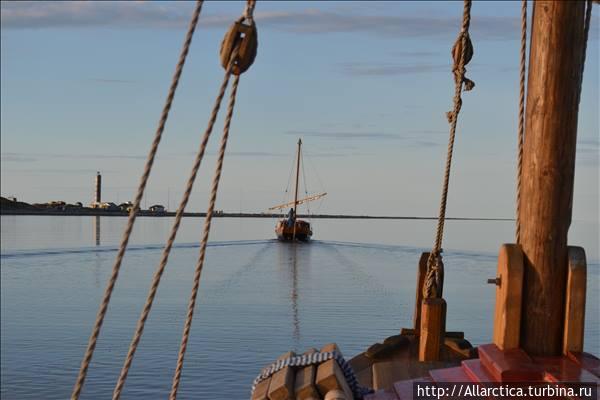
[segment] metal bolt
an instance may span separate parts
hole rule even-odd
[[[501,278],[499,277],[495,277],[497,278],[488,279],[487,282],[489,284],[493,284],[497,286],[500,286],[501,282]]]

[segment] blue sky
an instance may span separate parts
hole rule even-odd
[[[453,91],[450,51],[458,32],[462,13],[462,2],[259,2],[255,12],[260,41],[256,62],[241,79],[217,208],[229,211],[261,211],[283,200],[297,139],[304,138],[308,192],[326,190],[329,194],[318,211],[336,213],[436,216],[449,129],[445,114],[451,107]],[[55,200],[91,202],[95,171],[101,171],[104,178],[103,200],[121,202],[132,199],[181,46],[193,2],[140,2],[117,2],[2,2],[1,59],[1,194],[31,202]],[[514,188],[518,91],[519,2],[474,2],[471,34],[476,53],[466,73],[478,86],[464,94],[455,149],[448,208],[450,216],[512,217],[514,213]],[[148,187],[146,205],[158,203],[176,207],[222,76],[217,52],[226,27],[243,11],[244,2],[206,2]],[[580,111],[574,211],[574,220],[598,221],[599,149],[599,32],[596,6],[592,24]],[[219,118],[188,209],[199,212],[206,209],[208,184],[214,169],[214,154],[223,122]]]

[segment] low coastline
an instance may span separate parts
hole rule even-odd
[[[84,208],[60,210],[56,209],[30,209],[10,208],[2,207],[0,210],[0,215],[26,215],[49,216],[92,216],[115,217],[127,217],[129,212],[121,211],[111,211],[99,209]],[[436,220],[438,217],[408,216],[384,216],[362,215],[330,214],[313,214],[309,215],[298,215],[302,218],[325,219],[369,219],[392,220]],[[281,218],[281,214],[263,213],[246,213],[225,212],[221,213],[215,213],[212,217],[219,218]],[[145,210],[141,210],[137,213],[139,217],[173,217],[177,213],[169,211],[160,213]],[[488,218],[466,217],[450,217],[446,220],[485,221],[511,221],[514,219],[508,218]],[[187,212],[182,216],[187,217],[205,217],[207,213],[201,212]]]

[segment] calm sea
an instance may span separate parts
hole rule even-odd
[[[420,253],[432,245],[435,221],[314,220],[315,239],[312,243],[291,245],[273,240],[274,219],[215,219],[180,389],[180,398],[248,399],[251,382],[261,369],[287,350],[299,351],[336,341],[347,358],[365,350],[368,346],[412,324],[416,268]],[[118,217],[1,216],[1,398],[6,399],[66,399],[70,394],[126,220]],[[513,222],[448,221],[445,242],[445,297],[448,303],[448,330],[461,330],[474,345],[491,342],[495,287],[484,282],[495,275],[497,251],[501,243],[513,241]],[[123,393],[125,399],[167,398],[176,361],[203,220],[199,218],[186,218],[172,254]],[[139,218],[107,315],[83,392],[83,399],[110,398],[172,219],[168,218]],[[585,247],[588,255],[588,292],[586,330],[586,350],[600,355],[598,225],[574,222],[569,242]]]

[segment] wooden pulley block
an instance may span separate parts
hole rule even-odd
[[[244,72],[251,66],[255,59],[257,52],[258,43],[256,26],[252,21],[249,26],[241,21],[236,21],[229,29],[224,38],[221,45],[220,54],[221,65],[227,70],[228,64],[236,46],[239,48],[237,56],[233,62],[232,73],[238,75]]]
[[[463,39],[462,41],[462,34],[457,40],[452,49],[452,56],[456,67],[459,63],[462,52],[462,47]],[[466,37],[466,42],[467,48],[466,46],[464,65],[467,65],[473,57],[474,51],[472,43],[470,37],[468,33],[463,33]]]

